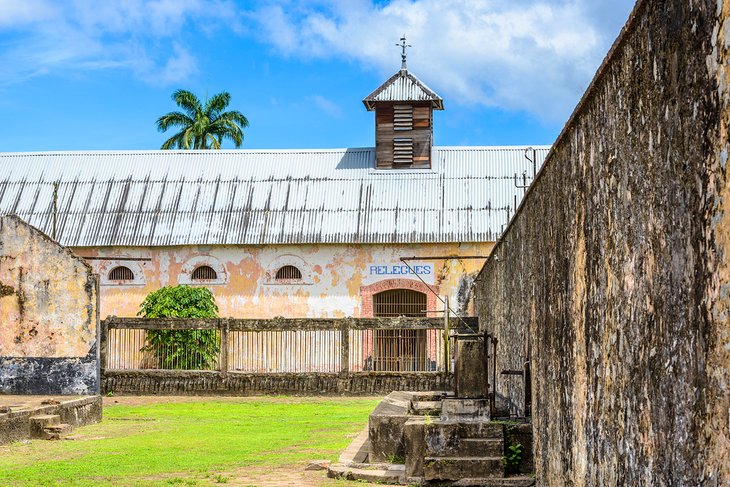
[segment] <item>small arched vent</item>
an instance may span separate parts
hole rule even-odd
[[[191,280],[214,280],[218,278],[216,271],[210,266],[203,265],[194,269],[191,276]]]
[[[275,278],[277,280],[285,280],[302,279],[302,275],[300,270],[296,266],[287,265],[280,268],[277,272]]]
[[[117,266],[110,271],[108,277],[109,281],[130,281],[134,280],[134,274],[132,270],[125,266]]]

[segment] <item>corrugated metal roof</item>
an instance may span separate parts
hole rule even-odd
[[[415,76],[405,69],[401,69],[378,88],[365,98],[363,102],[369,111],[373,111],[377,102],[420,101],[431,101],[434,109],[443,110],[443,100],[434,91],[429,88]]]
[[[437,147],[433,149],[433,170],[375,170],[375,149],[187,151],[0,153],[0,214],[13,213],[51,235],[54,181],[59,183],[57,202],[57,240],[67,246],[154,246],[200,244],[478,242],[495,241],[524,192],[514,185],[513,174],[532,173],[532,165],[525,157],[525,147]],[[538,169],[550,148],[540,147],[536,148]]]

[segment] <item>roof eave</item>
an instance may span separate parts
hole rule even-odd
[[[402,100],[402,102],[407,102],[420,103],[424,101],[430,101],[431,105],[434,110],[444,110],[443,99],[437,99],[435,100]],[[378,103],[385,104],[394,104],[399,102],[393,101],[375,101],[366,99],[362,101],[367,111],[374,111]]]

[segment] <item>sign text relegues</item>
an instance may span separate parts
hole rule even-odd
[[[378,276],[385,275],[429,275],[433,274],[433,267],[430,265],[413,265],[409,266],[404,264],[399,264],[395,265],[369,265],[369,274]]]

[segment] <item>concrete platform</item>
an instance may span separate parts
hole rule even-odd
[[[100,422],[102,415],[102,396],[46,396],[24,395],[0,395],[0,444],[4,444],[31,438],[33,434],[33,417],[44,416],[58,416],[60,423],[74,427]]]

